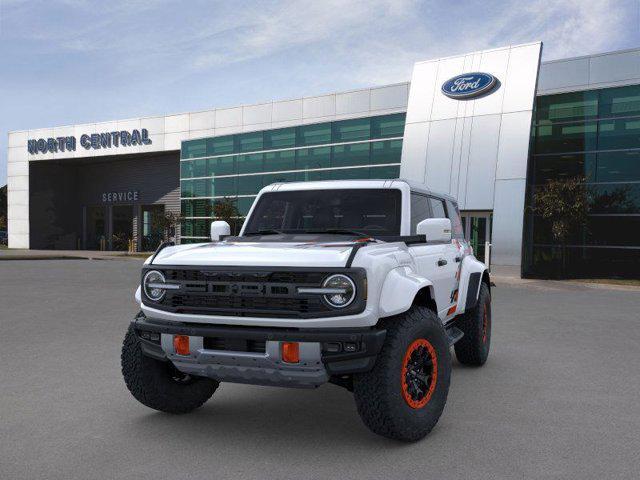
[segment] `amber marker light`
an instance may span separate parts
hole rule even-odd
[[[281,352],[282,360],[286,363],[299,363],[300,359],[299,350],[299,342],[282,342],[281,347]]]
[[[185,335],[175,335],[173,339],[173,343],[175,352],[179,355],[185,356],[190,355],[189,337]]]

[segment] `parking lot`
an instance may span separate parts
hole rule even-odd
[[[129,321],[137,310],[133,298],[141,261],[129,260],[63,260],[1,261],[0,269],[0,479],[195,478],[325,479],[334,478],[394,479],[399,478],[576,478],[639,478],[640,472],[640,292],[547,282],[498,282],[494,291],[492,350],[488,364],[479,370],[455,364],[448,404],[437,428],[423,442],[405,445],[373,435],[360,422],[351,394],[332,384],[313,391],[224,384],[204,408],[183,417],[153,412],[135,401],[126,389],[120,374],[120,345]]]

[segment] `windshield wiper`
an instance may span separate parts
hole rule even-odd
[[[281,235],[286,234],[282,231],[281,231],[273,229],[266,229],[262,230],[257,231],[244,233],[243,236],[251,236],[270,235]]]
[[[323,233],[330,234],[337,234],[350,235],[368,238],[372,236],[368,234],[363,232],[347,229],[342,229],[334,228],[336,229],[312,230],[305,230],[304,233],[313,234]]]

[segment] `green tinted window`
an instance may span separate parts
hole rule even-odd
[[[592,90],[587,92],[575,92],[563,94],[538,97],[536,106],[537,110],[536,116],[539,123],[549,123],[576,120],[596,117],[598,113],[598,102],[597,93]]]
[[[199,159],[197,160],[190,160],[181,162],[181,177],[186,178],[201,177],[208,176],[207,161],[206,159]]]
[[[624,87],[605,89],[599,91],[600,98],[599,117],[618,117],[640,115],[640,85],[633,85]]]
[[[278,173],[276,174],[263,175],[263,185],[265,186],[269,185],[273,183],[282,183],[295,181],[295,173]]]
[[[248,152],[259,151],[263,150],[264,146],[263,141],[263,132],[262,131],[258,132],[245,133],[238,136],[238,144],[240,152]]]
[[[187,198],[188,197],[193,197],[192,181],[188,180],[183,180],[180,182],[181,186],[181,197]]]
[[[535,127],[535,153],[542,153],[571,152],[576,151],[595,150],[597,143],[597,128],[598,126],[596,122],[581,122],[579,123],[546,125]]]
[[[250,195],[257,194],[263,185],[263,175],[248,175],[244,176],[238,177],[238,195]]]
[[[206,144],[206,154],[209,156],[217,155],[228,154],[234,153],[234,136],[223,136],[219,137],[215,137],[207,139]]]
[[[333,152],[331,165],[334,167],[369,164],[369,143],[360,143],[362,144],[340,145],[332,147]]]
[[[399,178],[400,168],[399,166],[386,166],[384,167],[373,167],[369,168],[369,179],[395,179]]]
[[[331,167],[331,147],[319,147],[317,148],[301,149],[296,151],[296,159],[295,168],[299,170],[306,169],[313,169]]]
[[[260,172],[264,171],[263,164],[264,154],[257,154],[237,155],[237,165],[238,173],[251,173]]]
[[[357,168],[341,169],[331,170],[331,179],[336,180],[350,180],[369,179],[369,170],[368,166],[363,168]]]
[[[295,165],[296,153],[294,150],[283,151],[265,153],[264,170],[265,171],[293,170],[297,167]]]
[[[182,235],[187,236],[194,236],[209,237],[210,221],[205,219],[204,220],[200,220],[186,219],[181,224],[181,231]]]
[[[536,184],[543,184],[550,180],[560,178],[585,177],[591,181],[595,178],[596,172],[596,154],[591,154],[578,153],[576,154],[533,156],[532,161],[532,170],[533,176],[530,181]]]
[[[237,166],[237,156],[226,156],[222,157],[212,158],[208,160],[208,176],[212,176],[231,175],[238,173]]]
[[[399,137],[403,136],[405,123],[406,114],[402,113],[400,114],[372,117],[371,120],[371,138],[380,138]]]
[[[196,140],[182,141],[181,158],[187,158],[202,157],[206,155],[206,139],[198,139]]]
[[[205,197],[210,194],[208,188],[211,181],[207,179],[197,179],[191,181],[192,185],[193,197]]]
[[[597,158],[597,165],[596,182],[625,182],[640,181],[640,150],[633,151],[613,152],[608,152],[598,153]]]
[[[333,136],[332,140],[334,143],[343,142],[347,142],[370,139],[370,128],[371,122],[369,118],[363,118],[361,119],[357,119],[333,122]]]
[[[255,199],[255,197],[242,197],[237,199],[237,207],[241,216],[246,216],[248,213]]]
[[[238,177],[228,177],[226,178],[220,178],[211,180],[211,189],[210,196],[236,196]]]
[[[331,174],[332,170],[321,170],[317,171],[307,171],[297,172],[295,180],[298,181],[318,181],[329,180],[333,178]]]
[[[388,140],[381,142],[376,142],[371,144],[371,164],[379,164],[400,163],[402,146],[402,140]]]
[[[188,217],[206,217],[211,215],[211,201],[207,199],[192,199],[188,200],[182,200],[182,215]]]
[[[189,178],[193,176],[192,173],[192,166],[191,162],[187,161],[181,161],[180,164],[180,177],[183,178]]]
[[[297,139],[296,143],[298,146],[317,145],[331,142],[331,123],[326,123],[324,124],[316,124],[297,127]]]
[[[606,120],[599,122],[598,149],[604,150],[609,149],[634,148],[640,147],[640,119],[619,119],[617,120]]]
[[[264,149],[276,149],[292,147],[296,146],[296,128],[283,128],[285,129],[268,130],[264,132]]]

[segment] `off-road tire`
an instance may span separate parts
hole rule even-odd
[[[153,359],[143,354],[140,345],[140,341],[130,325],[124,340],[122,349],[121,358],[122,373],[127,387],[134,397],[141,403],[150,408],[168,413],[177,414],[187,413],[203,405],[213,394],[220,383],[204,377],[181,377],[180,381],[174,380],[181,375],[170,361],[165,362]]]
[[[486,283],[482,282],[480,288],[478,302],[474,308],[467,312],[457,321],[456,326],[462,331],[464,335],[455,345],[455,352],[457,360],[462,364],[476,366],[483,366],[489,355],[491,335],[491,296],[489,288]]]
[[[357,409],[365,425],[376,434],[402,441],[416,441],[426,436],[434,427],[439,419],[446,403],[450,383],[451,361],[448,339],[439,317],[432,311],[425,307],[415,306],[408,311],[382,321],[382,326],[387,329],[386,340],[373,368],[370,372],[354,375],[354,396]],[[408,354],[416,343],[431,345],[430,354],[435,356],[435,369],[432,371],[432,375],[428,377],[435,385],[429,397],[422,397],[427,403],[413,408],[406,397],[403,369]],[[433,371],[437,372],[433,381]]]

